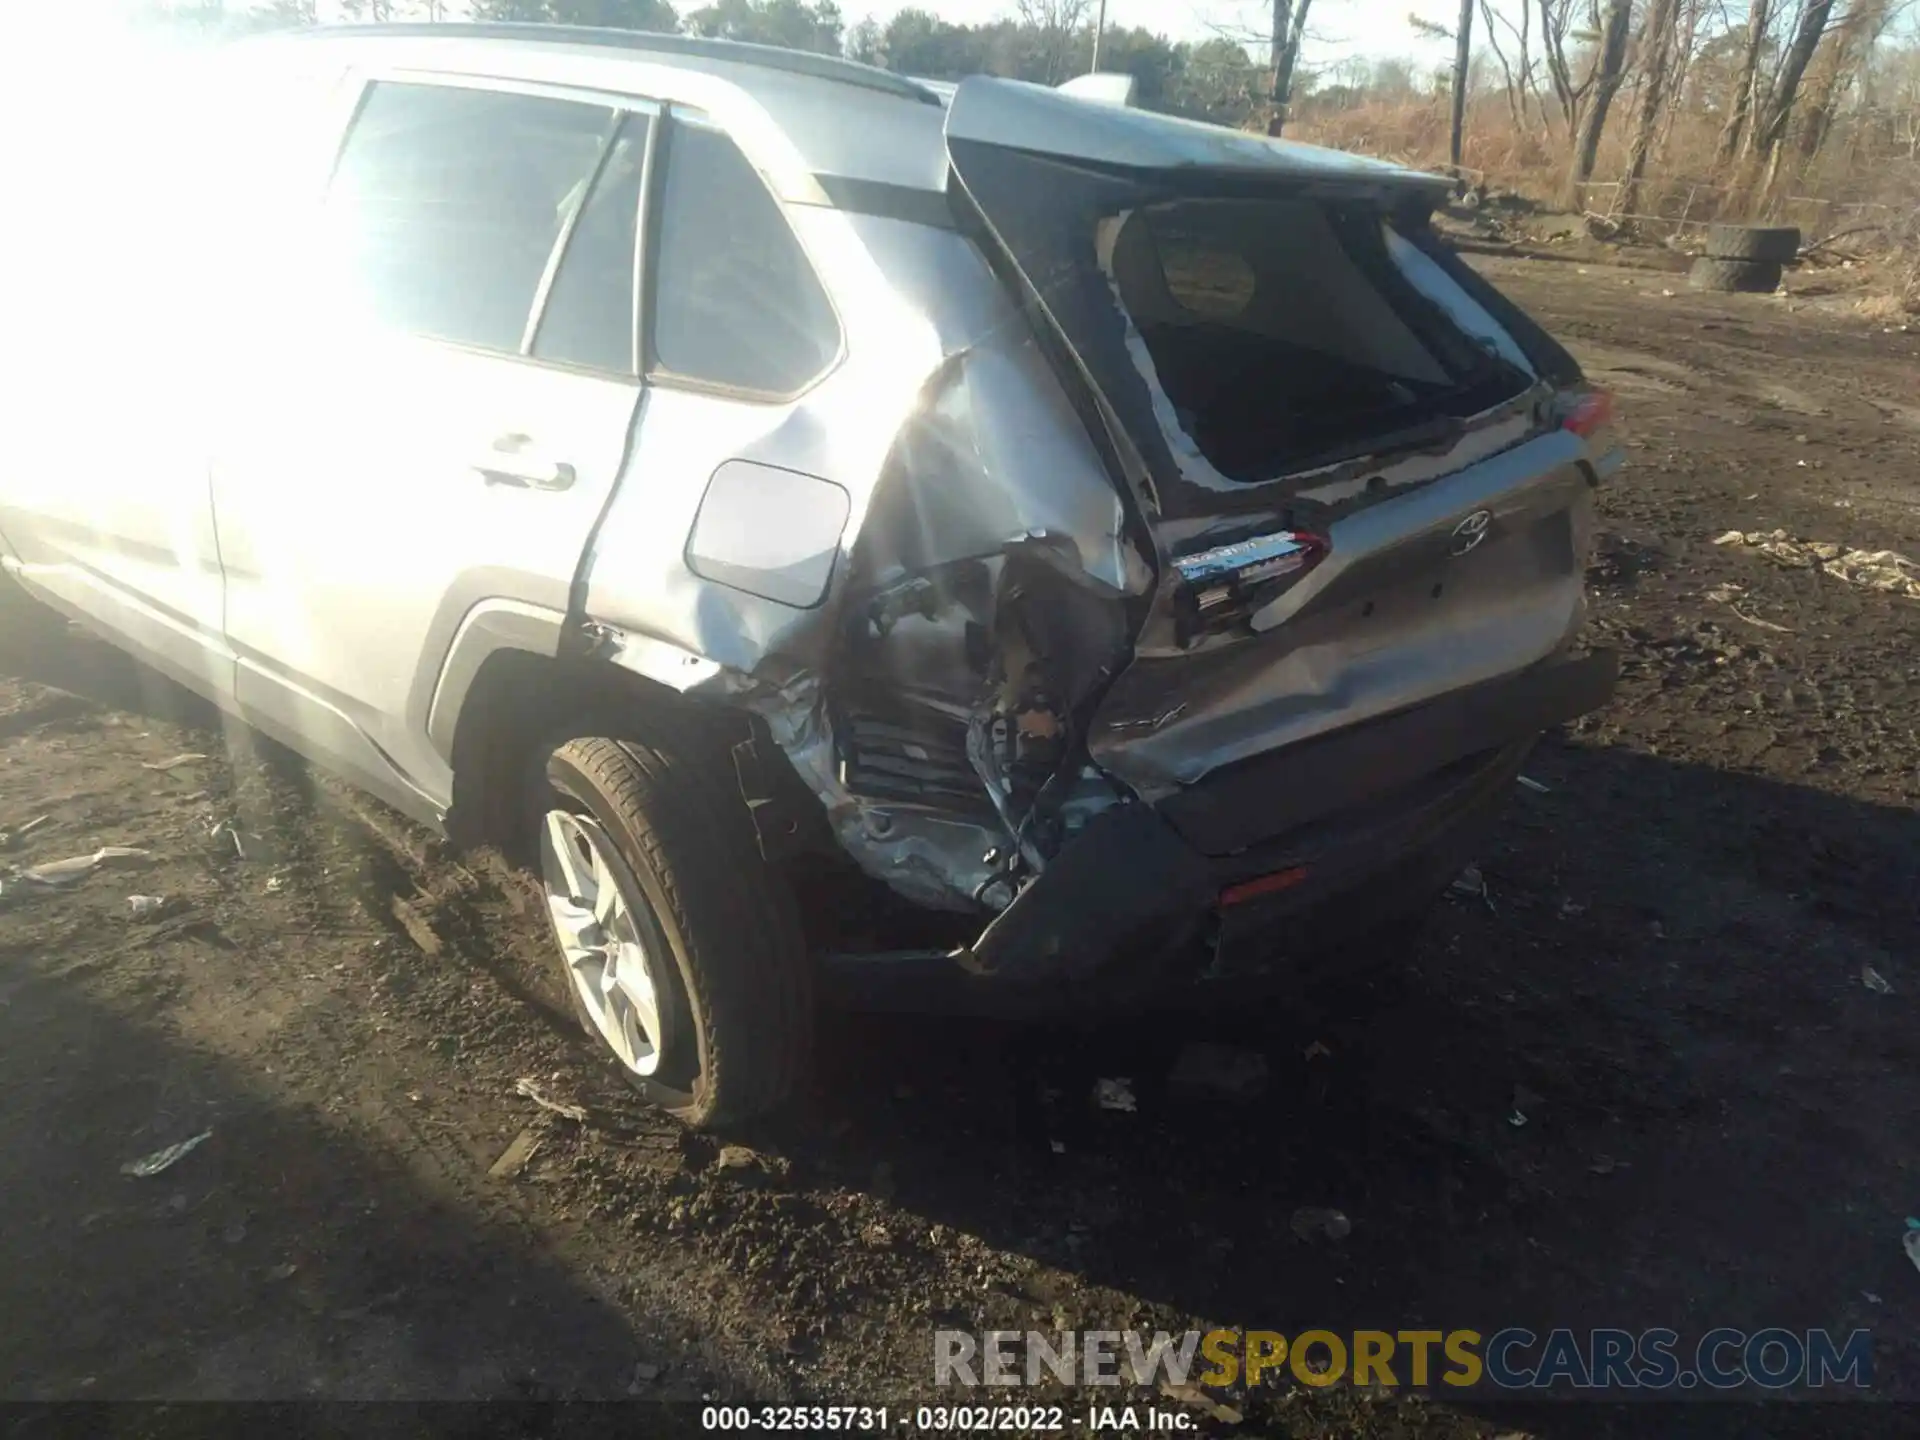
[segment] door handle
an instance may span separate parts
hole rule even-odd
[[[569,463],[548,458],[540,453],[529,436],[513,433],[498,437],[472,468],[486,484],[553,492],[568,490],[578,477],[574,466]]]

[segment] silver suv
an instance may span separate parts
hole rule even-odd
[[[1424,911],[1469,853],[1537,733],[1606,701],[1612,658],[1576,650],[1594,488],[1619,464],[1608,403],[1559,347],[1449,252],[1428,226],[1446,183],[1388,165],[989,77],[940,88],[822,56],[611,32],[454,25],[335,30],[238,43],[179,83],[47,197],[46,214],[88,217],[63,234],[26,385],[44,444],[0,474],[0,552],[20,584],[256,726],[458,840],[498,843],[542,878],[559,957],[584,1023],[644,1093],[693,1124],[722,1124],[780,1103],[804,1076],[821,990],[877,1002],[1021,1010],[1283,975],[1327,941]],[[96,410],[106,355],[118,376],[109,425]]]

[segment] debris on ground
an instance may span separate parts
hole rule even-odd
[[[1747,593],[1744,587],[1736,584],[1726,583],[1713,586],[1704,593],[1706,599],[1726,605],[1734,616],[1746,623],[1779,633],[1793,633],[1791,628],[1750,615],[1741,610],[1736,602]]]
[[[542,1109],[576,1122],[584,1122],[588,1117],[588,1111],[584,1106],[555,1099],[532,1077],[520,1077],[514,1085],[515,1093],[531,1101]]]
[[[742,1145],[727,1145],[720,1149],[714,1161],[715,1170],[726,1173],[734,1180],[748,1184],[764,1183],[785,1178],[791,1170],[789,1162],[779,1156],[771,1156]]]
[[[42,814],[25,822],[11,831],[0,831],[0,850],[9,849],[19,841],[51,821],[52,814]]]
[[[442,943],[438,935],[424,916],[406,898],[396,895],[391,898],[390,912],[421,953],[429,958],[435,958],[441,953]]]
[[[1331,1048],[1321,1041],[1315,1040],[1308,1045],[1303,1052],[1303,1060],[1310,1062],[1317,1058],[1332,1058],[1333,1052]]]
[[[1297,1238],[1304,1242],[1322,1239],[1336,1243],[1343,1241],[1351,1234],[1352,1224],[1348,1217],[1338,1209],[1315,1207],[1303,1207],[1295,1210],[1290,1219],[1290,1227]]]
[[[1169,1087],[1175,1091],[1188,1093],[1207,1091],[1242,1099],[1255,1097],[1266,1089],[1270,1069],[1265,1055],[1257,1051],[1211,1042],[1195,1042],[1185,1047],[1169,1073]]]
[[[1094,1089],[1094,1100],[1099,1109],[1124,1112],[1136,1112],[1137,1104],[1130,1078],[1097,1079]]]
[[[226,839],[233,847],[237,857],[243,861],[247,858],[245,848],[238,829],[234,823],[229,821],[221,821],[210,827],[209,838],[215,841]]]
[[[1478,864],[1470,864],[1449,885],[1447,893],[1450,897],[1469,899],[1479,899],[1487,908],[1490,913],[1495,913],[1489,886]]]
[[[295,1262],[282,1262],[267,1269],[263,1274],[263,1278],[269,1283],[280,1283],[289,1279],[298,1271],[299,1267]]]
[[[521,1130],[488,1169],[489,1178],[502,1179],[515,1178],[524,1171],[539,1148],[541,1137],[530,1127]]]
[[[136,921],[156,918],[165,912],[168,906],[168,897],[145,895],[132,895],[127,897],[132,916]]]
[[[92,853],[22,869],[18,873],[19,878],[32,884],[48,887],[59,887],[76,883],[104,865],[117,861],[143,861],[151,858],[151,852],[140,848],[120,846],[105,846]]]
[[[123,1174],[140,1178],[145,1178],[160,1174],[171,1167],[211,1137],[213,1131],[209,1129],[184,1140],[124,1164],[121,1168]]]
[[[1884,995],[1893,994],[1893,985],[1871,963],[1863,966],[1861,973],[1861,980],[1866,989],[1874,993]]]
[[[1831,542],[1808,541],[1796,538],[1782,528],[1771,532],[1728,531],[1714,539],[1715,546],[1734,546],[1753,549],[1787,568],[1819,570],[1863,587],[1920,599],[1920,564],[1892,550],[1862,551]]]
[[[211,758],[205,754],[197,752],[185,752],[159,762],[144,762],[142,768],[152,771],[167,772],[184,765],[207,761]]]
[[[658,1380],[663,1372],[663,1367],[643,1361],[634,1365],[628,1391],[631,1396],[643,1393],[644,1388]]]
[[[1529,776],[1522,774],[1517,777],[1518,783],[1523,787],[1535,793],[1545,794],[1550,792],[1550,787]]]
[[[1511,1106],[1508,1123],[1516,1129],[1525,1126],[1529,1120],[1529,1112],[1536,1112],[1544,1103],[1544,1097],[1523,1085],[1516,1084],[1513,1090]]]

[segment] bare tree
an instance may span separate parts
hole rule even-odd
[[[1449,153],[1450,163],[1457,176],[1462,163],[1465,104],[1468,90],[1472,27],[1476,0],[1460,0],[1455,36],[1455,56],[1451,93]]]
[[[1530,51],[1531,4],[1519,4],[1519,23],[1495,10],[1491,0],[1480,0],[1481,21],[1490,49],[1501,68],[1507,93],[1509,112],[1518,133],[1528,129],[1527,102],[1532,90],[1532,59]],[[1503,23],[1517,47],[1516,63],[1510,63],[1497,31]]]
[[[1047,82],[1056,84],[1066,79],[1072,72],[1071,58],[1079,33],[1085,25],[1090,7],[1089,0],[1017,0],[1016,10],[1020,23],[1034,31],[1040,41]]]
[[[1761,192],[1770,188],[1779,163],[1782,143],[1805,73],[1826,31],[1835,0],[1806,0],[1765,102],[1755,114],[1750,152],[1753,162],[1739,188],[1751,192],[1762,168],[1766,176],[1759,186]]]
[[[1742,152],[1750,136],[1749,125],[1758,97],[1760,85],[1760,61],[1772,16],[1771,0],[1751,0],[1745,42],[1735,74],[1728,106],[1728,115],[1719,137],[1716,153],[1716,167],[1726,167]]]
[[[1307,18],[1313,0],[1272,0],[1268,134],[1277,137],[1282,133],[1286,122]]]
[[[1570,209],[1583,208],[1585,185],[1591,178],[1607,116],[1624,77],[1631,18],[1631,0],[1607,0],[1597,48],[1585,88],[1591,90],[1579,112],[1571,161],[1565,187],[1565,201]]]
[[[1630,215],[1637,212],[1640,188],[1661,117],[1671,72],[1671,54],[1675,41],[1680,9],[1679,0],[1651,0],[1638,45],[1643,82],[1625,171],[1617,197],[1616,212]]]
[[[1818,155],[1831,130],[1838,107],[1860,73],[1862,67],[1895,16],[1891,0],[1857,0],[1846,14],[1830,25],[1827,38],[1816,53],[1804,85],[1805,97],[1796,131],[1794,148],[1801,162],[1810,162]]]
[[[1570,134],[1575,128],[1585,97],[1593,82],[1594,72],[1590,69],[1585,79],[1575,82],[1567,57],[1566,44],[1573,32],[1573,0],[1537,0],[1541,26],[1541,43],[1549,81]]]

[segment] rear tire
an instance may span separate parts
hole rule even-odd
[[[1695,260],[1689,273],[1688,282],[1692,289],[1719,292],[1768,293],[1778,289],[1782,275],[1780,263],[1726,259],[1706,256]]]
[[[1731,224],[1714,224],[1707,229],[1706,254],[1709,258],[1780,264],[1792,261],[1797,257],[1802,239],[1800,230],[1795,227],[1766,227]]]
[[[533,809],[549,918],[567,987],[583,1026],[643,1096],[693,1127],[723,1127],[778,1108],[795,1094],[811,1066],[815,1016],[811,968],[793,899],[762,858],[746,815],[713,765],[632,742],[590,738],[568,741],[551,754]],[[623,981],[638,967],[647,977],[636,987]],[[572,867],[555,852],[570,841]],[[600,902],[610,881],[621,898]]]

